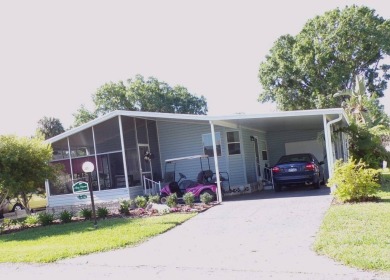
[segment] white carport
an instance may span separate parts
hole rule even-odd
[[[288,131],[301,130],[319,129],[323,130],[325,139],[326,156],[328,167],[329,177],[332,177],[333,168],[335,159],[332,140],[333,131],[335,127],[344,127],[349,125],[343,108],[333,108],[331,109],[303,110],[297,111],[287,111],[270,113],[264,114],[244,115],[239,114],[230,116],[218,117],[210,117],[210,123],[212,134],[214,130],[214,125],[230,126],[232,128],[247,128],[267,132],[283,131],[284,130]],[[219,201],[221,201],[221,191],[219,179],[217,175],[217,180],[219,188]],[[216,169],[216,173],[218,174],[218,159],[214,157]],[[216,149],[216,145],[214,137],[213,139],[213,144],[214,152]],[[341,141],[348,141],[345,138]]]

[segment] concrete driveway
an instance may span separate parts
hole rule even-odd
[[[328,188],[323,187],[319,190],[299,190],[276,193],[269,191],[227,199],[222,204],[212,208],[181,225],[136,247],[95,254],[61,261],[55,264],[43,265],[23,265],[0,264],[0,276],[27,277],[35,279],[52,279],[58,276],[63,276],[70,279],[118,279],[124,277],[135,279],[191,279],[351,279],[388,279],[389,275],[366,272],[344,266],[325,257],[316,255],[311,249],[313,241],[322,219],[331,202]]]

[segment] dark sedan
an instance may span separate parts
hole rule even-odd
[[[272,169],[273,176],[274,190],[277,192],[281,191],[283,186],[297,185],[302,184],[312,186],[315,188],[320,188],[321,182],[325,181],[324,180],[324,174],[322,166],[323,162],[319,162],[313,154],[307,153],[302,154],[293,154],[282,156],[277,163]]]

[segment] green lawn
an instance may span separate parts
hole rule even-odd
[[[334,205],[330,208],[325,217],[323,223],[315,241],[314,248],[318,253],[326,255],[347,265],[363,269],[375,270],[390,271],[390,172],[383,175],[385,179],[382,184],[382,188],[378,195],[381,199],[380,202],[358,203],[352,204]]]
[[[103,220],[99,221],[97,229],[95,229],[92,222],[76,222],[67,224],[55,225],[30,229],[10,234],[0,235],[0,262],[36,262],[40,263],[53,262],[61,259],[83,255],[95,252],[100,252],[137,244],[149,238],[162,233],[180,224],[197,214],[169,214],[167,215],[144,218],[120,218]]]

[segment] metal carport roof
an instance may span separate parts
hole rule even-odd
[[[120,110],[114,111],[82,125],[47,140],[47,142],[52,143],[77,133],[85,129],[103,122],[114,117],[121,116],[137,117],[154,120],[158,120],[191,123],[202,123],[207,124],[211,122],[215,125],[221,125],[236,128],[243,127],[255,130],[264,131],[273,131],[301,129],[314,129],[323,126],[323,120],[324,116],[328,121],[336,120],[341,114],[343,125],[348,125],[347,119],[342,108],[334,108],[332,109],[300,110],[301,111],[288,111],[260,114],[239,114],[220,116],[199,115],[179,114],[148,112],[128,111]]]

